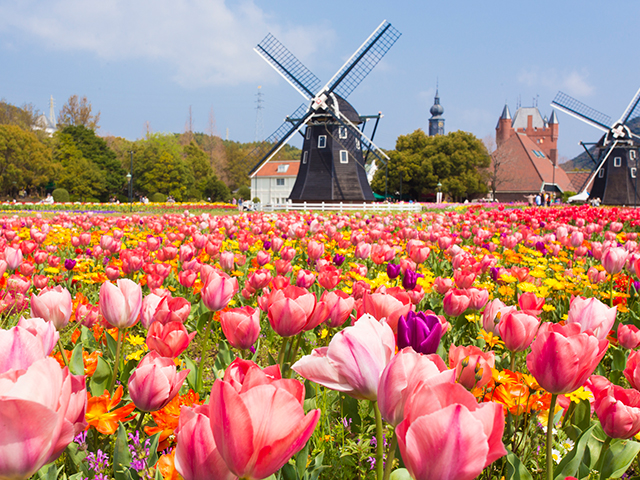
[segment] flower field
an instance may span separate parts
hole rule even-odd
[[[484,479],[640,478],[640,302],[640,212],[622,208],[491,208],[473,206],[411,214],[257,213],[215,215],[203,209],[173,205],[167,213],[75,212],[3,216],[0,224],[0,480],[39,479],[191,480],[208,479]]]

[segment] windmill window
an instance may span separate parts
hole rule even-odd
[[[340,163],[346,164],[347,162],[348,164],[348,151],[346,150],[341,150],[340,153]]]
[[[306,139],[309,139],[311,136],[311,128],[307,128],[306,131]]]
[[[637,155],[636,150],[630,150],[629,153],[629,158],[633,160],[635,160]]]
[[[345,127],[339,127],[339,138],[342,139],[346,139],[347,137],[347,128]]]
[[[326,135],[320,135],[318,138],[318,148],[325,148],[326,146]]]
[[[355,147],[358,151],[361,147],[360,140],[358,139],[356,139],[355,142]]]
[[[279,186],[284,186],[285,184],[285,179],[283,178],[280,178],[276,179],[276,185]]]
[[[601,169],[598,174],[599,179],[600,178],[604,178],[604,169]]]
[[[631,178],[636,178],[636,173],[637,169],[634,167],[630,169],[630,172]]]
[[[307,163],[308,156],[308,152],[306,150],[303,154],[303,156],[302,163],[305,164]]]
[[[614,167],[620,167],[621,165],[621,157],[614,157]]]

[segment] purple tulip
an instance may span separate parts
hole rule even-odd
[[[413,290],[416,286],[418,278],[424,277],[424,275],[416,272],[408,268],[405,272],[402,282],[403,287],[407,290]]]
[[[76,260],[72,259],[65,259],[64,266],[66,270],[71,270],[75,267],[76,263]]]
[[[335,254],[333,258],[333,262],[336,266],[340,266],[344,263],[345,259],[345,256],[340,254]]]
[[[416,352],[424,354],[431,354],[437,351],[443,333],[442,326],[439,319],[436,315],[428,314],[424,312],[417,312],[409,311],[406,317],[402,315],[399,319],[397,329],[397,341],[398,349],[400,350],[408,346],[412,347]]]
[[[390,263],[389,264],[388,262],[386,271],[389,278],[390,279],[394,279],[399,276],[401,270],[401,266],[396,264]]]
[[[271,243],[270,241],[266,241],[264,242],[263,243],[263,249],[266,251],[271,249]]]

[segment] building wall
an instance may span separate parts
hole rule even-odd
[[[258,197],[262,204],[286,203],[295,181],[295,177],[285,177],[281,176],[275,177],[260,177],[256,176],[251,179],[251,195],[252,199]],[[284,185],[282,186],[277,185],[277,179],[284,179]]]

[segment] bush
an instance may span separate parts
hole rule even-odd
[[[70,201],[69,193],[66,189],[60,188],[56,188],[58,189],[53,190],[52,195],[54,199],[55,202],[60,203],[65,203]]]
[[[252,200],[253,203],[261,203],[260,199],[258,198],[260,197],[254,197]]]
[[[562,192],[562,201],[563,203],[567,203],[569,198],[572,196],[576,195],[578,193],[571,191],[566,191]]]
[[[236,194],[241,198],[244,200],[249,200],[251,195],[251,193],[250,188],[246,186],[242,186],[237,190]]]
[[[167,198],[167,196],[159,192],[156,192],[149,197],[149,201],[155,203],[162,203],[166,202]]]

